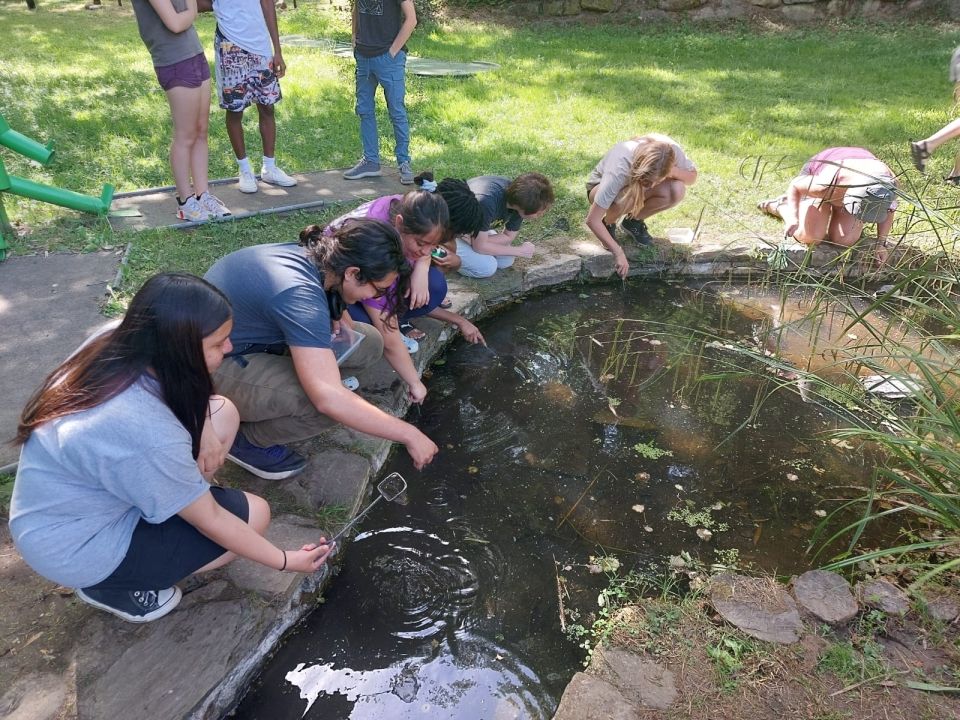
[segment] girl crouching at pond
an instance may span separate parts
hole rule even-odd
[[[431,173],[423,173],[414,179],[419,189],[400,195],[385,196],[364,204],[331,222],[323,231],[328,236],[349,221],[363,218],[379,220],[393,226],[400,235],[404,255],[411,267],[410,290],[406,299],[407,309],[399,315],[399,326],[389,320],[392,316],[389,296],[366,299],[347,308],[351,318],[359,322],[372,323],[384,337],[384,355],[402,378],[419,378],[408,355],[418,349],[417,342],[426,335],[410,323],[410,319],[426,316],[455,325],[467,340],[473,343],[483,342],[483,337],[475,325],[462,316],[444,308],[448,285],[443,271],[459,268],[459,256],[444,246],[442,253],[433,254],[450,238],[450,217],[446,201],[436,190],[437,186]]]
[[[160,274],[147,281],[132,301],[119,327],[94,338],[50,374],[23,411],[15,441],[22,446],[9,520],[13,541],[29,566],[51,581],[74,588],[80,600],[132,622],[149,622],[172,611],[182,596],[175,583],[190,575],[223,566],[239,555],[277,570],[311,572],[322,566],[331,546],[306,545],[298,550],[281,550],[263,537],[270,520],[270,508],[262,498],[235,489],[212,487],[208,482],[222,463],[240,424],[237,410],[228,399],[213,394],[212,373],[231,349],[232,312],[226,297],[209,283],[188,274]]]
[[[586,183],[587,196],[591,204],[586,220],[587,225],[604,247],[614,255],[617,274],[625,278],[630,268],[623,247],[617,242],[616,223],[622,219],[621,228],[640,245],[650,245],[653,240],[644,220],[677,205],[685,196],[687,187],[697,180],[697,169],[678,144],[668,136],[657,133],[650,133],[615,145],[601,160],[592,171]]]

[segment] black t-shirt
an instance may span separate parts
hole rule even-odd
[[[483,232],[502,222],[504,230],[516,232],[520,229],[523,220],[517,211],[507,207],[506,190],[512,181],[510,178],[499,176],[480,176],[468,180],[468,185],[480,203],[484,219]]]
[[[403,21],[403,14],[400,7],[403,0],[355,0],[357,10],[356,51],[364,57],[375,57],[383,54],[388,51],[398,34]],[[407,50],[405,45],[402,50]]]

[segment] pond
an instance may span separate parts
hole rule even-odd
[[[813,529],[842,489],[867,483],[871,462],[864,452],[832,442],[826,433],[843,424],[824,402],[805,402],[789,371],[762,365],[763,352],[786,342],[781,323],[756,310],[782,302],[773,292],[725,288],[726,300],[697,288],[644,284],[627,289],[566,290],[515,303],[482,326],[489,347],[456,344],[428,371],[430,393],[424,407],[411,410],[411,419],[437,441],[443,451],[424,472],[415,472],[404,453],[394,453],[381,475],[398,470],[409,482],[407,504],[379,503],[345,549],[341,568],[322,604],[281,645],[235,713],[238,718],[549,718],[585,654],[560,628],[595,611],[609,570],[634,571],[656,583],[682,565],[684,581],[713,564],[735,562],[783,575],[811,567],[807,546]],[[788,344],[794,363],[804,365],[795,327]]]

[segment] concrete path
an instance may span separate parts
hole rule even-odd
[[[232,212],[231,219],[240,219],[256,215],[270,214],[323,206],[344,202],[353,202],[389,194],[406,192],[411,186],[400,185],[396,167],[382,166],[383,176],[351,181],[342,178],[342,169],[292,174],[299,181],[297,186],[285,188],[259,183],[260,191],[253,194],[240,193],[235,178],[216,180],[210,183],[212,190]],[[176,215],[175,189],[170,186],[115,195],[111,208],[110,223],[115,230],[140,230],[173,226],[188,227],[196,224],[177,220]]]
[[[107,285],[114,280],[120,260],[120,251],[82,254],[12,257],[0,264],[0,399],[0,468],[16,461],[19,451],[5,442],[15,434],[19,416],[28,399],[43,379],[105,319],[99,308],[105,298]]]

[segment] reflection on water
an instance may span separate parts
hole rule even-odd
[[[626,292],[556,293],[509,308],[483,330],[490,348],[458,344],[433,371],[429,396],[417,422],[443,450],[424,472],[415,472],[404,453],[395,453],[384,474],[398,470],[408,479],[408,505],[379,504],[343,555],[343,566],[323,604],[280,648],[236,713],[239,718],[548,718],[582,659],[582,651],[561,634],[557,588],[564,587],[564,606],[590,614],[607,579],[590,573],[591,556],[616,555],[623,571],[662,574],[670,556],[685,552],[709,565],[720,551],[738,550],[742,561],[785,574],[809,567],[805,547],[820,511],[835,497],[866,481],[870,460],[859,450],[835,448],[824,434],[838,422],[823,406],[804,402],[793,386],[765,373],[726,377],[721,373],[750,364],[737,349],[766,346],[773,322],[755,312],[740,313],[689,290],[649,284]],[[690,333],[699,328],[728,341],[708,343]]]

